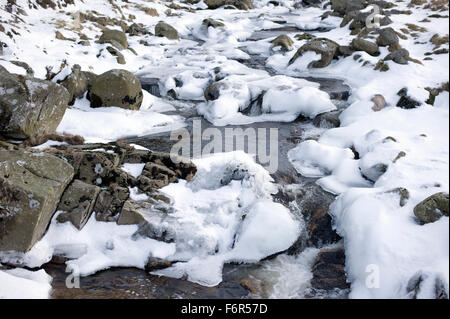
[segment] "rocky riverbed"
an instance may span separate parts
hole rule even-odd
[[[448,75],[437,72],[448,65],[448,0],[390,1],[349,0],[315,1],[216,0],[158,1],[105,1],[100,4],[66,1],[9,0],[0,6],[0,259],[0,298],[448,298],[448,137],[448,90]],[[366,282],[375,275],[374,288]]]

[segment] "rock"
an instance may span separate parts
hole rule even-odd
[[[302,33],[304,34],[296,34],[294,37],[298,40],[310,40],[316,38],[316,36],[312,34],[306,33]]]
[[[312,212],[310,222],[308,228],[309,241],[314,245],[317,246],[334,243],[338,241],[341,238],[337,234],[332,228],[332,219],[328,212],[328,207],[324,206],[319,208]]]
[[[61,120],[67,107],[70,97],[68,91],[62,86],[52,82],[39,79],[9,73],[7,70],[0,66],[0,134],[11,138],[20,139],[25,139],[31,136],[54,132]]]
[[[146,35],[151,34],[141,23],[132,23],[128,28],[126,32],[132,36]]]
[[[78,65],[74,65],[72,68],[72,73],[62,80],[57,82],[66,88],[70,95],[70,100],[69,105],[73,105],[76,98],[80,98],[83,97],[88,88],[88,81],[85,73],[81,72],[81,67]]]
[[[372,106],[372,110],[376,112],[380,111],[381,110],[386,106],[386,102],[384,96],[380,94],[375,94],[372,99],[372,102],[374,102],[374,105]]]
[[[179,36],[177,30],[170,25],[166,23],[162,22],[159,22],[155,27],[155,36],[161,37],[165,37],[172,40],[179,40]]]
[[[378,46],[377,44],[361,38],[356,38],[352,40],[351,44],[353,49],[357,51],[363,51],[373,56],[375,56],[379,55]]]
[[[388,27],[379,30],[379,35],[376,41],[379,46],[397,46],[399,43],[399,38],[397,34],[392,27]]]
[[[401,187],[397,187],[397,188],[387,191],[387,193],[393,193],[398,195],[400,199],[399,201],[399,205],[402,207],[405,206],[410,197],[410,195],[408,189]]]
[[[115,106],[127,109],[136,110],[140,108],[143,98],[143,93],[139,79],[130,72],[125,70],[113,69],[102,74],[96,77],[93,82],[88,94],[88,98],[91,103],[91,107],[96,107]]]
[[[338,52],[340,56],[344,56],[345,57],[350,56],[352,55],[354,51],[351,46],[339,46],[338,48]]]
[[[144,268],[146,272],[154,271],[170,267],[171,265],[172,267],[173,262],[162,259],[155,257],[149,257]]]
[[[13,250],[23,252],[30,250],[35,243],[43,236],[57,207],[60,198],[65,188],[73,178],[74,172],[72,166],[63,160],[51,155],[42,153],[36,154],[30,153],[23,150],[0,150],[0,251]]]
[[[345,265],[345,252],[343,248],[337,248],[333,249],[323,249],[320,251],[312,268],[313,277],[311,281],[312,287],[316,289],[331,290],[336,288],[341,289],[345,289],[349,288],[349,284],[346,282]]]
[[[339,117],[342,111],[338,110],[339,111],[334,111],[320,114],[315,117],[313,121],[313,123],[316,127],[329,128],[333,128],[338,127],[340,126],[340,122]]]
[[[331,7],[334,11],[339,13],[343,15],[349,12],[364,9],[365,5],[365,1],[361,0],[331,0]]]
[[[204,1],[208,8],[209,9],[216,9],[222,6],[233,6],[237,8],[238,9],[245,10],[254,9],[254,6],[251,0],[206,0]]]
[[[364,176],[369,180],[373,182],[376,182],[379,178],[382,175],[387,171],[388,167],[385,163],[379,163],[367,168],[361,168],[361,171]]]
[[[398,107],[406,109],[410,109],[415,108],[421,104],[421,103],[412,98],[407,95],[407,88],[403,88],[396,94],[401,97],[400,98],[396,105]]]
[[[116,56],[117,63],[122,64],[126,64],[125,58],[124,58],[123,54],[122,54],[115,48],[111,46],[108,46],[106,49],[111,55]]]
[[[117,221],[118,226],[119,225],[137,225],[143,222],[145,222],[145,217],[140,213],[140,209],[144,208],[150,204],[146,203],[142,203],[134,201],[134,200],[129,199],[125,201],[121,210],[120,215]]]
[[[55,35],[56,39],[61,40],[70,41],[74,41],[76,40],[71,38],[67,38],[61,33],[62,32],[56,31]]]
[[[409,51],[403,48],[402,49],[396,50],[388,54],[384,59],[384,61],[387,61],[392,60],[396,63],[401,64],[408,64],[409,59],[410,59],[409,55]]]
[[[273,44],[272,47],[278,47],[278,46],[282,48],[282,50],[286,51],[290,51],[294,48],[292,47],[294,43],[292,39],[289,36],[285,35],[280,35],[270,42]]]
[[[295,62],[296,59],[302,56],[304,52],[311,51],[321,55],[321,59],[317,61],[312,61],[308,66],[308,68],[323,68],[329,65],[334,57],[338,48],[338,44],[328,39],[324,38],[316,38],[311,40],[300,48],[296,52],[289,62],[289,66],[290,65]]]
[[[414,211],[414,215],[423,223],[431,223],[436,221],[443,216],[449,216],[449,194],[447,193],[440,192],[432,195],[427,198],[415,206]]]
[[[205,89],[204,94],[206,100],[209,101],[217,100],[219,98],[221,90],[225,90],[229,88],[228,82],[224,81],[217,81],[219,82],[214,82],[212,83]]]
[[[11,63],[20,67],[24,68],[26,70],[27,76],[32,77],[34,77],[34,71],[27,63],[20,61],[8,61]]]
[[[83,228],[91,216],[97,197],[100,191],[100,187],[99,187],[85,183],[79,180],[74,180],[68,187],[63,194],[57,209],[65,212],[57,216],[57,222],[63,223],[69,221],[79,230]]]
[[[116,48],[120,50],[128,48],[128,44],[126,35],[124,32],[117,30],[113,30],[108,29],[104,30],[98,42],[101,43],[109,43],[116,47]]]
[[[129,196],[129,192],[128,188],[122,187],[110,187],[106,189],[100,191],[96,202],[94,208],[95,213],[95,217],[97,221],[111,222],[115,222],[117,220],[126,200],[127,200]]]
[[[206,26],[206,28],[210,27],[217,28],[221,27],[225,27],[225,25],[224,23],[217,20],[211,19],[213,18],[208,18],[203,20],[202,24]]]

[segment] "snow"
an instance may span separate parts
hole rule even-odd
[[[141,175],[143,170],[145,166],[145,163],[124,163],[122,166],[122,170],[123,170],[135,178],[137,178]]]
[[[0,271],[0,299],[44,299],[48,298],[51,290],[51,284],[52,278],[43,270],[34,271],[34,272],[19,268],[15,268],[15,269]]]

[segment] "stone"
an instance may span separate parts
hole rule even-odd
[[[132,23],[128,28],[126,32],[132,36],[136,36],[145,35],[151,34],[151,32],[146,29],[141,23]]]
[[[62,80],[56,82],[65,87],[70,95],[70,100],[68,104],[73,105],[76,98],[80,98],[83,97],[88,88],[88,81],[86,75],[81,71],[81,67],[77,64],[72,67],[72,73]]]
[[[399,43],[399,38],[397,34],[392,27],[388,27],[379,30],[379,35],[376,41],[379,46],[387,46],[398,45]]]
[[[408,64],[409,59],[410,61],[409,51],[403,48],[396,50],[388,54],[384,59],[384,61],[388,61],[391,60],[395,62],[396,63],[406,65],[404,64]]]
[[[328,290],[332,290],[336,288],[341,289],[346,289],[350,287],[346,280],[345,265],[345,252],[343,248],[336,248],[334,249],[321,249],[312,268],[313,277],[311,280],[311,286],[316,289]]]
[[[124,32],[117,30],[113,30],[108,29],[104,30],[100,38],[99,39],[99,43],[109,43],[116,47],[119,50],[128,48],[128,44],[126,35]],[[117,42],[121,46],[117,47]]]
[[[396,94],[401,97],[400,98],[395,106],[406,109],[412,109],[422,104],[420,102],[407,95],[407,88],[403,88]]]
[[[363,51],[373,56],[375,56],[379,55],[378,45],[374,43],[364,39],[360,38],[356,38],[354,39],[353,39],[351,44],[353,49],[356,51]]]
[[[143,94],[139,79],[130,72],[125,70],[117,69],[113,69],[102,74],[96,77],[93,82],[88,94],[88,98],[91,103],[91,107],[100,107],[113,106],[120,107],[125,109],[138,110],[142,104]]]
[[[333,41],[325,38],[316,38],[311,40],[307,43],[298,49],[294,56],[293,56],[289,62],[289,66],[290,65],[295,62],[296,59],[302,56],[304,52],[311,51],[321,55],[321,59],[317,61],[312,61],[308,66],[308,68],[323,68],[329,65],[334,57],[336,53],[337,49],[339,45]]]
[[[202,23],[206,28],[210,27],[217,28],[221,27],[225,27],[225,24],[223,22],[210,18],[206,19],[204,19]]]
[[[365,5],[365,1],[361,0],[331,0],[331,7],[334,11],[339,13],[343,15],[349,12],[364,9]]]
[[[47,133],[53,133],[61,121],[70,100],[70,95],[64,87],[58,84],[48,81],[9,73],[7,70],[0,66],[0,134],[15,139],[25,139],[31,136]]]
[[[380,111],[381,110],[386,106],[386,102],[384,96],[380,94],[375,94],[371,100],[375,103],[374,104],[372,107],[372,110],[376,112]]]
[[[97,186],[85,183],[80,180],[74,180],[67,188],[64,192],[57,209],[65,212],[57,216],[57,221],[61,223],[69,221],[79,230],[83,228],[91,216],[97,197],[101,189]]]
[[[425,199],[414,207],[414,214],[423,224],[435,222],[443,216],[449,216],[449,194],[447,193],[440,192],[432,195]]]
[[[294,48],[292,47],[294,43],[292,39],[289,36],[285,35],[280,35],[273,40],[271,41],[272,45],[272,47],[280,47],[285,51],[290,51]]]
[[[109,46],[106,48],[108,52],[112,55],[116,57],[117,62],[120,64],[125,64],[126,62],[124,57],[122,53],[115,48],[111,46]]]
[[[13,250],[26,253],[44,234],[58,205],[61,196],[74,175],[74,168],[65,161],[52,155],[43,153],[32,153],[21,150],[0,150],[0,251],[6,251]]]
[[[313,121],[313,123],[316,127],[327,128],[332,128],[339,127],[340,125],[340,121],[339,117],[342,111],[338,110],[339,111],[334,111],[320,114],[315,117]]]
[[[110,187],[106,189],[101,190],[99,194],[96,202],[94,207],[95,217],[97,221],[111,222],[115,222],[119,217],[119,215],[125,202],[129,196],[129,192],[128,188],[118,186],[116,187]]]
[[[164,22],[159,22],[155,27],[155,35],[159,37],[165,37],[168,39],[175,40],[179,40],[179,36],[177,30],[170,25]]]
[[[329,244],[337,242],[341,238],[337,234],[332,228],[332,219],[328,212],[328,207],[324,206],[319,208],[312,212],[311,217],[308,228],[309,240],[313,245],[318,246]]]
[[[249,0],[204,0],[205,3],[208,7],[208,9],[216,9],[223,6],[233,6],[238,9],[245,10],[254,9],[253,1]]]
[[[159,258],[155,257],[149,257],[144,267],[145,271],[147,272],[154,271],[170,267],[171,265],[172,267],[173,262]]]

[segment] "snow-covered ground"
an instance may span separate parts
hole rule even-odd
[[[276,7],[267,0],[254,0],[254,10],[168,10],[165,1],[78,1],[64,8],[64,13],[51,9],[30,9],[26,0],[16,0],[26,14],[5,11],[5,1],[0,1],[1,23],[4,28],[0,41],[6,43],[0,63],[11,72],[25,74],[24,69],[7,61],[22,60],[33,68],[36,77],[45,78],[47,65],[57,71],[64,59],[71,66],[78,63],[83,70],[100,74],[114,68],[124,68],[140,76],[159,79],[162,97],[172,90],[178,99],[198,102],[197,112],[215,125],[244,124],[265,121],[291,122],[301,115],[309,118],[336,108],[326,93],[319,91],[317,84],[295,77],[304,76],[340,78],[351,86],[350,106],[340,114],[340,127],[326,130],[317,141],[304,141],[289,152],[289,159],[299,174],[320,178],[316,182],[326,190],[338,195],[330,210],[337,231],[344,239],[347,278],[351,284],[351,298],[408,298],[406,287],[413,276],[422,272],[424,280],[419,297],[432,298],[435,280],[440,279],[449,295],[449,217],[443,217],[432,224],[420,225],[414,220],[413,207],[435,192],[449,192],[449,95],[447,91],[438,95],[433,106],[424,103],[428,97],[427,87],[435,88],[449,81],[449,53],[432,55],[432,60],[423,60],[435,47],[429,40],[434,34],[449,35],[448,13],[446,18],[429,18],[435,11],[418,6],[409,6],[409,1],[392,1],[398,10],[411,10],[412,14],[391,14],[392,28],[399,31],[411,23],[423,28],[414,37],[405,33],[399,44],[422,63],[397,64],[388,60],[389,72],[373,70],[379,59],[389,53],[387,47],[381,47],[379,58],[360,51],[333,61],[324,69],[308,69],[307,65],[318,57],[308,52],[289,66],[288,61],[306,41],[293,38],[293,50],[286,52],[272,48],[272,37],[255,41],[249,39],[254,31],[280,27],[275,20],[283,20],[302,29],[332,28],[319,34],[342,45],[349,45],[355,36],[350,35],[349,25],[339,27],[342,19],[338,17],[319,18],[327,8],[293,7],[296,1],[282,0]],[[69,244],[84,245],[89,253],[69,262],[84,276],[112,266],[131,266],[143,268],[148,255],[179,261],[171,267],[155,273],[176,278],[187,276],[188,280],[210,286],[220,283],[223,263],[233,261],[252,262],[290,247],[302,229],[301,222],[294,219],[288,209],[272,200],[273,186],[269,174],[248,156],[231,153],[196,160],[199,170],[194,180],[170,185],[162,189],[174,199],[175,211],[173,225],[159,225],[175,231],[179,244],[169,244],[150,239],[131,240],[136,227],[101,223],[92,218],[81,232],[69,225],[53,222],[45,237],[25,256],[20,256],[29,266],[37,266],[49,260],[56,246],[73,249]],[[167,112],[179,109],[181,103],[153,96],[145,91],[142,110],[132,111],[112,107],[91,109],[86,98],[80,99],[65,114],[57,132],[83,135],[87,142],[111,141],[126,137],[168,131],[185,126],[184,118]],[[115,58],[107,53],[105,44],[95,43],[102,32],[93,22],[85,21],[81,30],[76,20],[77,12],[92,10],[109,17],[135,16],[134,22],[143,23],[152,33],[157,22],[163,20],[177,29],[181,40],[172,40],[151,36],[128,36],[129,45],[138,53],[122,50],[127,64],[118,65]],[[303,297],[298,291],[308,286],[311,263],[317,251],[309,250],[296,257],[282,255],[267,264],[266,271],[298,275],[299,280],[293,285],[279,284],[287,279],[280,275],[271,297]],[[0,271],[0,297],[26,297],[7,287],[30,285],[30,297],[46,297],[51,287],[43,274],[18,271]],[[225,84],[219,99],[206,102],[203,91],[218,75]],[[399,98],[397,91],[408,88],[408,95],[423,103],[417,109],[402,109],[395,106]],[[237,61],[252,59],[252,54],[267,58],[266,65],[277,72],[275,76],[264,70],[252,69]],[[266,91],[262,103],[262,114],[250,116],[241,113],[262,91]],[[232,170],[243,166],[247,168],[248,174],[223,186],[218,182]],[[54,38],[57,29],[67,38],[79,39],[81,33],[91,39],[89,47]],[[383,95],[387,104],[382,110],[374,112],[372,99],[375,94]],[[398,194],[391,191],[399,186],[410,191],[407,203],[400,206]],[[379,288],[372,288],[366,281],[373,268],[379,273]],[[201,22],[206,18],[221,20],[225,28],[206,28]],[[157,9],[159,16],[149,16],[141,7]],[[372,170],[378,164],[384,165],[386,170],[382,175]],[[189,7],[205,9],[204,1]],[[448,42],[440,47],[448,49]],[[180,1],[172,2],[187,7]],[[120,26],[107,26],[119,30]],[[192,107],[190,102],[182,107]]]

